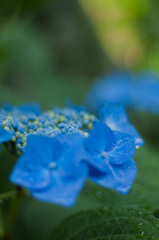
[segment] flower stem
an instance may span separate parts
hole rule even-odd
[[[2,206],[1,202],[0,205],[0,238],[3,237],[4,233],[3,219]]]
[[[7,216],[5,225],[4,234],[2,240],[10,240],[15,226],[18,215],[19,210],[23,197],[24,193],[22,188],[18,186],[17,189],[17,193],[16,197],[12,200],[8,214],[8,216]]]
[[[0,201],[3,200],[4,200],[11,197],[15,197],[17,193],[17,191],[15,190],[11,190],[13,191],[9,191],[5,193],[0,194]]]

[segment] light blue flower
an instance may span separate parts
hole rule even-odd
[[[118,71],[120,72],[115,72],[97,80],[92,86],[87,95],[86,99],[86,103],[90,110],[97,113],[100,107],[102,107],[106,102],[111,103],[119,104],[125,107],[125,108],[129,108],[142,111],[148,111],[154,113],[159,113],[159,75],[155,73],[151,72],[142,72],[137,74],[133,74],[129,72],[125,71]]]
[[[136,165],[132,157],[135,152],[135,147],[134,138],[127,134],[115,131],[111,131],[111,129],[104,123],[99,121],[95,125],[87,139],[85,141],[85,148],[88,154],[87,161],[93,168],[97,169],[103,173],[103,175],[95,175],[94,171],[89,173],[90,179],[96,183],[106,187],[114,189],[124,194],[128,192],[134,180],[136,173]]]
[[[119,104],[127,107],[132,105],[130,94],[131,88],[132,77],[130,73],[125,71],[117,71],[108,75],[96,80],[88,92],[85,100],[86,104],[91,111],[97,113],[98,113],[99,109],[107,102],[112,103]]]
[[[153,72],[142,72],[134,76],[135,80],[134,82],[133,80],[131,91],[132,105],[133,109],[155,113],[159,114],[159,76],[157,73]]]
[[[40,200],[61,205],[69,207],[75,204],[77,197],[83,186],[86,180],[88,170],[87,166],[84,162],[80,161],[82,154],[83,156],[81,145],[83,141],[83,137],[81,135],[73,134],[62,134],[54,138],[43,136],[29,135],[25,154],[20,158],[15,166],[13,171],[9,179],[14,183],[30,190],[32,196]]]
[[[121,106],[113,104],[105,104],[103,108],[99,111],[99,116],[101,120],[102,120],[113,130],[119,131],[131,135],[135,138],[135,142],[136,148],[138,148],[144,145],[144,141],[143,140],[134,126],[130,123],[127,115],[123,108]]]

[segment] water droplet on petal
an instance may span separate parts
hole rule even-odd
[[[51,169],[56,167],[56,163],[54,162],[50,162],[49,164],[49,168],[51,168]]]

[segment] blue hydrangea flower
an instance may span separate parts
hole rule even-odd
[[[144,145],[144,141],[143,140],[136,129],[129,121],[128,117],[126,113],[122,107],[114,104],[105,104],[103,108],[102,107],[99,113],[99,115],[100,119],[102,120],[113,130],[119,131],[131,135],[135,138],[135,142],[136,148],[138,148]]]
[[[118,104],[122,105],[126,107],[132,105],[132,103],[130,95],[131,87],[132,77],[130,73],[125,71],[118,71],[110,74],[102,78],[97,80],[92,86],[87,94],[85,102],[89,109],[93,112],[98,113],[99,109],[107,102]]]
[[[127,134],[115,131],[111,131],[111,129],[104,123],[99,121],[95,125],[87,139],[85,141],[85,149],[89,155],[87,158],[87,162],[100,171],[103,172],[103,175],[96,175],[94,171],[90,172],[89,176],[92,181],[105,187],[114,189],[124,194],[128,192],[131,186],[136,174],[136,165],[132,157],[135,152],[135,147],[134,138]]]
[[[142,72],[134,76],[135,80],[135,81],[132,82],[131,95],[133,105],[132,103],[133,110],[134,109],[151,112],[154,113],[159,113],[159,76],[157,73],[151,72]]]
[[[159,113],[159,75],[155,73],[149,72],[142,72],[138,74],[133,74],[129,72],[125,71],[121,71],[119,72],[115,72],[96,81],[92,86],[87,95],[86,99],[86,103],[90,110],[97,113],[100,107],[107,102],[116,104],[120,104],[126,108],[130,108],[143,111],[149,111],[153,113]]]
[[[7,142],[7,146],[12,152],[16,150],[16,154],[22,155],[16,164],[10,178],[12,182],[23,187],[28,189],[33,197],[41,200],[66,206],[73,206],[79,193],[83,187],[87,177],[93,181],[103,186],[114,189],[122,193],[126,193],[130,188],[136,173],[136,166],[132,158],[135,151],[135,145],[133,137],[121,132],[113,131],[103,122],[97,120],[96,116],[88,113],[86,110],[73,108],[55,108],[51,111],[39,112],[37,106],[27,106],[15,107],[8,105],[0,110],[0,143]],[[127,128],[127,132],[131,130],[132,135],[136,138],[138,137],[128,122],[127,116],[122,111],[114,112],[108,111],[101,113],[102,120],[107,122],[108,118],[112,117],[111,124],[117,122],[117,117],[121,116],[122,120],[119,121],[120,128],[124,128],[124,123]]]
[[[54,138],[43,136],[29,135],[28,139],[28,143],[26,149],[26,153],[20,158],[15,166],[13,171],[9,179],[14,183],[30,190],[32,196],[40,200],[53,203],[62,205],[68,207],[72,206],[76,201],[77,197],[83,186],[86,180],[88,169],[85,163],[81,161],[79,161],[82,155],[83,155],[81,146],[83,139],[82,135],[72,134],[63,134]]]
[[[25,152],[16,164],[10,177],[10,179],[13,183],[28,189],[32,196],[40,200],[62,205],[68,207],[74,205],[78,195],[81,190],[82,189],[87,177],[96,183],[106,187],[114,189],[122,193],[127,193],[130,188],[136,173],[136,165],[132,158],[135,151],[135,145],[133,137],[124,133],[113,131],[103,122],[97,121],[87,137],[81,134],[70,134],[66,133],[58,135],[55,137],[48,137],[29,134],[28,141]]]

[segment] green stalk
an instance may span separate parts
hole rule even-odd
[[[21,187],[17,187],[17,194],[15,198],[13,199],[12,200],[6,221],[4,230],[4,234],[2,240],[10,240],[16,224],[16,222],[18,215],[20,207],[24,194],[24,192],[22,188]]]
[[[0,238],[2,238],[4,234],[4,230],[3,221],[3,216],[2,209],[2,205],[0,202]]]
[[[17,193],[17,191],[15,190],[11,190],[13,191],[9,191],[5,193],[0,194],[0,201],[3,200],[4,200],[11,197],[15,197]]]

